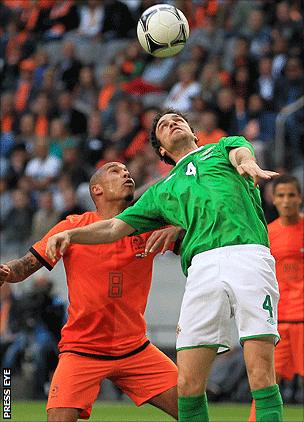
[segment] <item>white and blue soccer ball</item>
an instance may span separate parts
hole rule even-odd
[[[159,57],[169,57],[178,54],[183,48],[189,36],[189,27],[188,22],[184,14],[174,6],[166,4],[159,4],[151,7],[144,11],[138,22],[137,31],[138,40],[145,51],[154,56]]]

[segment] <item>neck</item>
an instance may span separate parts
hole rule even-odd
[[[129,201],[123,199],[119,201],[100,201],[100,202],[96,204],[96,210],[98,215],[104,220],[113,218],[120,213],[129,205]]]
[[[185,156],[189,153],[197,149],[198,149],[198,147],[195,142],[192,143],[182,148],[178,149],[178,151],[172,153],[171,156],[171,157],[175,162],[176,163]]]
[[[282,216],[280,217],[280,221],[283,226],[293,225],[297,224],[300,220],[300,215],[298,214],[291,216]]]

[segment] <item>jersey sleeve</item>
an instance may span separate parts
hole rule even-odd
[[[59,256],[55,263],[48,258],[45,252],[48,239],[52,236],[58,233],[75,227],[75,224],[73,224],[73,220],[68,218],[68,219],[62,221],[55,225],[42,239],[38,241],[30,247],[30,252],[38,259],[40,263],[50,271],[51,271],[56,264],[60,260]]]
[[[168,224],[162,216],[160,211],[155,202],[154,195],[154,186],[149,188],[134,205],[129,207],[115,217],[123,221],[128,224],[136,230],[132,235],[136,234],[140,234],[145,232],[154,230],[158,228],[166,226]]]
[[[245,147],[249,149],[252,153],[254,156],[254,149],[251,143],[247,141],[245,137],[241,136],[231,136],[229,137],[225,137],[221,138],[218,144],[218,147],[227,159],[229,159],[229,154],[230,150],[234,148]]]

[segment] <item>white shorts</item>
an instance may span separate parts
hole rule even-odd
[[[237,245],[217,248],[194,256],[189,270],[177,329],[177,350],[199,347],[211,347],[218,348],[219,353],[229,350],[233,343],[231,318],[235,317],[238,333],[241,343],[246,339],[273,336],[276,343],[279,339],[277,327],[277,308],[279,297],[278,285],[275,274],[275,261],[267,247],[259,245]]]

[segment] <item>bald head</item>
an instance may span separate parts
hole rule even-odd
[[[126,166],[119,162],[109,162],[104,165],[95,172],[92,176],[89,183],[90,194],[95,204],[96,202],[97,196],[104,196],[104,199],[108,199],[111,192],[115,192],[115,199],[123,199],[132,200],[134,192],[135,185],[133,179],[131,179],[129,172]]]

